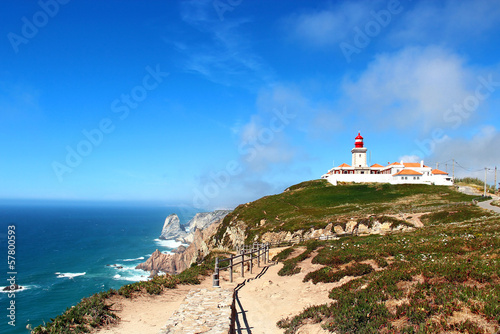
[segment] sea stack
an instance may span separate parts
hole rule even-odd
[[[183,228],[181,227],[179,217],[175,214],[170,214],[165,220],[159,239],[167,240],[171,240],[182,241],[187,235]]]

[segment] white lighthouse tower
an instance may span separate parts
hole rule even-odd
[[[355,139],[355,147],[351,150],[352,156],[352,166],[355,170],[355,174],[365,174],[368,170],[366,153],[368,149],[364,147],[363,138],[358,132],[358,136]]]

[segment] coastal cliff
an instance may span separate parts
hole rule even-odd
[[[217,210],[213,212],[199,213],[192,218],[187,225],[189,233],[182,229],[178,216],[174,214],[168,216],[163,227],[160,239],[173,239],[190,244],[185,250],[182,245],[174,254],[164,254],[157,250],[153,253],[147,261],[138,265],[135,269],[140,269],[151,272],[151,277],[160,272],[171,273],[179,273],[186,269],[193,263],[204,258],[212,248],[209,237],[212,236],[225,216],[232,211],[229,210]]]
[[[222,219],[232,211],[230,210],[216,210],[212,212],[197,213],[186,225],[182,225],[179,218],[176,214],[172,214],[167,217],[164,223],[159,239],[168,240],[175,240],[184,243],[192,243],[194,239],[194,234],[196,230],[202,230]]]
[[[170,214],[165,220],[159,239],[168,240],[172,240],[181,241],[188,235],[185,231],[181,226],[179,217],[175,214]]]
[[[171,254],[166,254],[162,253],[157,249],[146,262],[140,264],[135,268],[151,272],[151,277],[161,272],[169,273],[173,274],[182,272],[198,260],[203,259],[209,252],[212,247],[209,243],[208,239],[216,230],[221,221],[220,219],[203,230],[199,229],[196,229],[193,234],[193,240],[187,248],[183,252]]]

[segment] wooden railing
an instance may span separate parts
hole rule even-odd
[[[230,282],[233,282],[233,272],[237,265],[241,266],[241,277],[244,277],[245,269],[245,263],[249,263],[249,271],[252,275],[253,267],[253,262],[257,259],[257,266],[260,267],[261,259],[265,265],[269,262],[269,252],[270,244],[259,244],[255,243],[252,245],[246,245],[237,247],[237,253],[239,254],[221,260],[216,256],[213,278],[213,287],[220,287],[219,272],[222,270],[229,270],[230,276]]]

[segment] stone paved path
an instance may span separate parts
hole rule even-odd
[[[211,288],[206,289],[197,289],[190,291],[185,300],[179,308],[167,322],[165,326],[160,332],[160,334],[193,334],[197,333],[216,334],[227,334],[230,326],[231,309],[233,292],[233,289]]]

